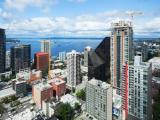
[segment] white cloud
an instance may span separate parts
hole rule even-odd
[[[4,11],[0,8],[0,18],[6,21],[10,21],[13,16],[11,13]]]
[[[5,0],[4,7],[7,9],[15,9],[19,11],[23,11],[25,9],[30,6],[35,7],[42,8],[42,10],[46,11],[50,5],[54,4],[54,2],[55,4],[57,0]]]
[[[40,36],[52,35],[57,36],[57,35],[60,36],[105,36],[109,35],[110,31],[111,22],[119,20],[120,19],[116,19],[121,17],[112,17],[111,13],[115,14],[119,14],[117,12],[111,11],[107,13],[108,17],[106,17],[106,14],[102,15],[103,14],[90,15],[86,14],[84,15],[80,15],[73,18],[65,17],[57,17],[53,18],[47,17],[41,17],[33,18],[22,21],[16,21],[6,24],[1,25],[8,30],[7,31],[8,35],[11,34],[19,34],[17,35],[24,34],[28,35],[30,34]],[[135,35],[150,35],[150,33],[148,32],[155,31],[160,31],[160,17],[156,17],[158,18],[155,18],[147,20],[143,20],[143,22],[136,22],[138,21],[137,18],[134,24],[134,31]]]

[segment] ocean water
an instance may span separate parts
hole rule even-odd
[[[64,51],[68,52],[72,50],[75,50],[79,52],[83,52],[85,47],[87,46],[91,46],[93,49],[96,48],[103,39],[104,38],[93,39],[92,37],[91,39],[87,38],[88,39],[82,38],[75,39],[73,38],[68,39],[62,38],[59,38],[55,39],[50,39],[52,44],[52,50],[51,48],[52,56],[58,56],[58,53]],[[42,39],[35,38],[29,39],[24,38],[20,39],[17,40],[20,40],[20,43],[7,43],[7,50],[10,50],[10,47],[13,46],[20,44],[31,44],[31,58],[33,59],[35,53],[40,51],[41,48],[40,44],[40,40],[44,40]]]

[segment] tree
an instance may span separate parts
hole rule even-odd
[[[71,104],[65,103],[67,104],[62,103],[57,109],[56,115],[59,119],[60,120],[72,120],[74,115],[73,116],[74,113],[73,108],[69,105]]]
[[[5,110],[5,109],[2,103],[0,103],[0,114],[3,114]]]
[[[86,91],[82,89],[76,93],[76,96],[81,99],[85,101],[86,96],[85,92]]]
[[[14,95],[10,97],[10,100],[13,101],[17,100],[19,98]]]
[[[11,100],[7,97],[6,97],[2,99],[2,102],[6,104],[8,104],[10,101]]]
[[[79,103],[75,103],[74,107],[76,111],[77,110],[80,110],[81,106],[80,107]]]

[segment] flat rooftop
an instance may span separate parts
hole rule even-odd
[[[50,80],[49,79],[48,83],[56,83],[54,84],[59,85],[65,83],[65,81],[60,78],[55,78]]]
[[[41,91],[45,90],[46,89],[52,88],[52,86],[46,82],[44,82],[34,85],[35,88],[40,90]]]
[[[0,99],[4,98],[5,97],[11,96],[16,94],[16,93],[12,88],[8,88],[6,89],[0,90]]]
[[[105,82],[100,81],[102,80],[98,80],[94,78],[89,81],[87,82],[95,86],[97,86],[103,89],[109,89],[107,88],[111,87],[111,85]]]

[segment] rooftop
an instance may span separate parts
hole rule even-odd
[[[119,22],[115,22],[110,25],[114,28],[128,27],[132,27],[132,22],[128,21],[117,21]]]
[[[76,97],[73,96],[69,94],[65,94],[67,95],[62,96],[60,100],[62,103],[69,103],[73,108],[75,104],[75,103],[79,103],[79,102]]]
[[[98,80],[94,78],[89,81],[87,82],[95,86],[99,86],[100,88],[107,89],[110,87],[111,87],[111,85],[105,82],[100,81],[102,80]]]
[[[6,89],[0,90],[0,99],[4,98],[5,97],[12,96],[10,95],[15,95],[16,93],[12,88],[8,88]]]
[[[52,86],[46,82],[42,82],[33,86],[41,91],[51,88],[52,88]]]
[[[65,83],[65,81],[59,78],[55,78],[50,80],[49,79],[48,83],[56,83],[54,84],[59,85]]]
[[[42,52],[37,52],[36,55],[48,55],[48,53]]]

